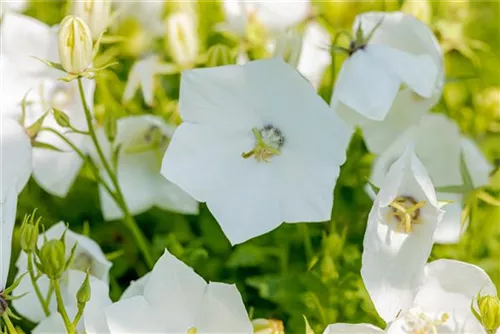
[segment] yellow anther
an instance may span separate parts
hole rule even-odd
[[[192,327],[189,329],[188,330],[186,334],[197,334],[197,329],[196,327]]]
[[[398,230],[407,234],[411,232],[413,224],[418,224],[421,222],[420,215],[420,209],[425,205],[425,201],[418,202],[410,196],[399,196],[389,205],[392,210],[388,212],[386,219],[388,222],[392,216],[398,221]]]

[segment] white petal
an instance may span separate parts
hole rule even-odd
[[[157,193],[155,197],[155,205],[160,208],[174,212],[177,212],[187,214],[199,214],[198,202],[176,185],[172,183],[160,176],[161,180],[162,181],[158,180]]]
[[[61,334],[66,333],[66,328],[64,324],[63,320],[61,316],[58,312],[54,312],[48,317],[43,320],[34,328],[32,333],[37,334]]]
[[[322,334],[339,334],[343,333],[362,334],[371,334],[384,333],[386,332],[377,327],[369,324],[362,323],[358,324],[337,323],[328,326]]]
[[[472,300],[476,297],[479,292],[482,295],[496,295],[496,291],[495,286],[484,270],[474,265],[459,261],[443,259],[430,262],[426,267],[426,274],[423,286],[420,288],[415,300],[415,305],[419,306],[425,313],[441,313],[446,312],[451,316],[450,323],[456,325],[454,333],[457,329],[461,329],[466,333],[472,333],[481,328],[477,321],[470,310]]]
[[[493,169],[492,165],[486,158],[479,148],[471,139],[464,137],[463,136],[460,142],[462,150],[463,157],[466,165],[474,187],[480,187],[489,184],[489,175]]]
[[[435,193],[428,175],[413,151],[409,146],[401,158],[392,165],[380,190],[368,218],[368,224],[363,243],[364,247],[361,272],[364,283],[379,314],[387,322],[395,319],[399,311],[410,307],[419,286],[423,279],[423,271],[433,245],[433,236],[442,214],[438,206]],[[387,214],[392,210],[387,206],[399,195],[410,196],[417,201],[425,201],[425,205],[420,210],[421,223],[412,227],[412,231],[408,234],[400,232],[396,229],[396,222],[394,218],[388,218]]]
[[[54,54],[51,50],[56,38],[55,31],[43,23],[31,17],[13,13],[7,13],[2,20],[2,28],[1,32],[2,46],[2,53],[6,55],[17,63],[21,67],[23,72],[33,74],[47,71],[47,66],[40,61],[32,57],[34,56],[45,60],[58,61],[53,58]]]
[[[222,283],[218,283],[210,282],[206,288],[201,305],[201,311],[198,316],[196,323],[196,327],[199,333],[253,333],[253,328],[248,316],[240,294],[236,286]]]
[[[25,318],[33,322],[37,323],[46,318],[40,303],[36,295],[32,284],[29,275],[25,275],[22,279],[20,284],[14,291],[13,295],[21,295],[27,293],[23,298],[13,300],[12,305],[17,312]],[[46,296],[48,292],[50,284],[48,277],[43,274],[37,281],[39,287],[42,295]],[[52,312],[56,312],[56,302],[55,298],[52,298],[48,309]],[[17,274],[19,275],[27,271],[25,269]]]
[[[0,258],[0,290],[6,287],[6,286],[11,258],[12,238],[15,221],[17,204],[17,191],[12,187],[5,192],[2,188],[2,196],[4,196],[3,202],[0,202],[0,251],[1,249]]]
[[[31,158],[32,150],[30,140],[23,127],[16,121],[4,115],[1,115],[1,132],[0,151],[2,156],[1,163],[1,194],[0,203],[6,200],[2,197],[7,195],[9,188],[13,187],[19,194],[24,187],[30,176],[32,168],[32,162]]]
[[[434,86],[437,79],[438,69],[431,56],[427,55],[414,55],[386,46],[369,44],[365,49],[368,54],[378,60],[380,64],[384,64],[387,70],[398,76],[399,79],[416,93],[425,98],[430,98],[434,91]]]
[[[135,281],[131,281],[129,287],[125,290],[120,298],[120,300],[131,298],[137,296],[142,296],[144,293],[144,289],[148,281],[151,274],[152,273],[148,273],[146,274]]]
[[[312,22],[307,25],[304,35],[298,68],[299,72],[307,78],[317,90],[321,82],[324,72],[331,62],[331,56],[329,50],[328,50],[330,42],[330,35],[322,26],[315,22]]]
[[[288,2],[270,1],[260,1],[254,4],[256,13],[257,19],[271,31],[277,31],[285,29],[295,25],[306,19],[310,12],[311,6],[309,1],[303,0],[301,1]]]
[[[387,71],[383,63],[371,56],[368,50],[359,50],[345,60],[343,66],[340,71],[334,88],[333,101],[339,101],[369,119],[381,121],[386,117],[399,90],[401,81],[396,74]]]
[[[137,89],[140,87],[146,103],[151,106],[153,104],[154,82],[154,76],[158,73],[156,73],[158,62],[159,64],[158,56],[152,55],[140,60],[134,64],[130,72],[124,94],[123,99],[126,101],[132,99]]]
[[[164,254],[155,265],[146,285],[144,291],[144,297],[154,309],[156,313],[161,317],[161,327],[165,326],[170,332],[185,332],[195,325],[195,317],[207,283],[197,274],[190,268],[172,255],[166,250]],[[123,300],[126,301],[130,300],[135,298]]]
[[[439,200],[446,201],[453,201],[442,206],[444,213],[443,217],[436,230],[434,237],[435,243],[444,244],[453,244],[459,241],[467,226],[462,226],[461,222],[462,204],[462,195],[458,194],[438,193],[437,195]]]
[[[126,334],[149,333],[164,333],[165,331],[157,321],[153,314],[153,307],[141,296],[123,300],[115,303],[105,309],[105,313],[110,334]]]

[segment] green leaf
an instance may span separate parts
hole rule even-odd
[[[492,196],[486,192],[485,191],[481,191],[477,193],[477,197],[483,201],[484,202],[493,206],[500,207],[500,199],[497,199]]]
[[[305,334],[315,334],[310,325],[305,315],[303,315],[304,320],[305,324]]]
[[[42,142],[37,141],[33,141],[32,143],[32,147],[46,149],[58,152],[65,152],[65,151],[54,146],[50,144]]]

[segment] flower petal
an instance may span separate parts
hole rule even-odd
[[[240,294],[235,285],[210,282],[206,288],[201,305],[201,309],[196,322],[197,333],[253,333],[253,328],[248,316]]]
[[[462,150],[463,157],[472,182],[474,187],[480,187],[489,184],[489,176],[493,168],[492,164],[488,161],[477,145],[470,138],[462,137],[460,142]]]
[[[356,324],[341,323],[337,323],[328,326],[322,334],[340,334],[344,333],[361,334],[369,334],[386,333],[383,330],[373,325],[364,323]]]
[[[15,222],[17,205],[17,192],[13,186],[5,193],[1,193],[4,197],[0,203],[0,280],[0,290],[6,287],[11,258],[12,242],[13,231]]]
[[[122,300],[111,305],[105,309],[105,314],[110,334],[125,334],[148,333],[164,333],[165,329],[161,325],[155,317],[154,309],[143,296],[137,296],[129,299]]]
[[[304,33],[302,48],[299,60],[298,67],[299,72],[307,78],[312,83],[313,87],[318,88],[320,84],[326,69],[331,63],[331,57],[329,49],[330,39],[329,33],[320,25],[316,22],[312,22],[308,24]]]

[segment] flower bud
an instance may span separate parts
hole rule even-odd
[[[52,109],[54,117],[54,118],[57,124],[62,127],[71,127],[69,116],[63,111],[56,108],[54,108]]]
[[[178,65],[182,68],[190,68],[194,66],[199,53],[199,40],[197,30],[197,25],[193,14],[185,12],[178,12],[170,15],[167,20],[167,50],[174,61]]]
[[[276,44],[273,56],[282,58],[285,62],[289,63],[292,67],[297,67],[299,63],[302,47],[302,37],[297,31],[293,30],[290,30],[281,32],[276,40]]]
[[[73,13],[77,16],[83,19],[88,25],[91,31],[92,36],[93,40],[97,40],[107,27],[108,26],[111,9],[111,0],[75,0],[73,6]]]
[[[39,217],[35,223],[34,221],[35,211],[33,214],[25,216],[22,224],[20,230],[20,245],[22,250],[27,253],[33,252],[36,248],[37,243],[39,234],[39,223],[42,217]]]
[[[414,16],[426,24],[430,24],[432,17],[432,6],[428,0],[418,0],[414,1],[405,1],[401,9],[403,12]]]
[[[56,279],[60,277],[65,270],[65,264],[66,260],[65,251],[65,245],[61,240],[53,239],[54,240],[47,241],[42,247],[39,255],[41,267],[42,272],[52,279]]]
[[[253,326],[254,332],[256,334],[283,334],[285,333],[283,323],[281,320],[271,319],[255,319],[251,321]]]
[[[215,67],[227,65],[234,64],[234,58],[232,55],[231,50],[228,46],[222,44],[218,44],[211,46],[207,53],[207,58],[206,67]]]
[[[84,305],[90,300],[91,296],[91,287],[89,279],[89,274],[87,271],[87,274],[81,286],[77,292],[77,301],[79,305]]]
[[[475,312],[476,317],[483,326],[485,330],[489,333],[495,333],[500,326],[500,299],[496,296],[487,295],[485,296],[481,296],[477,298],[477,302],[479,313]]]
[[[64,70],[70,74],[76,75],[81,73],[88,69],[91,64],[93,55],[93,50],[92,37],[90,29],[84,21],[78,17],[70,15],[64,18],[60,25],[58,39],[58,46],[60,62]]]

